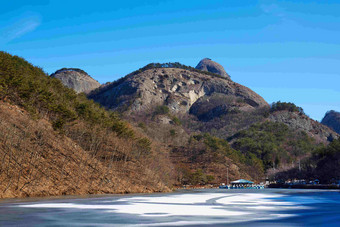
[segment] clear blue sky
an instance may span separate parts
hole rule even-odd
[[[35,0],[25,1],[12,0],[2,2],[0,9],[0,49],[23,57],[34,64],[43,68],[46,72],[51,73],[63,67],[77,67],[86,71],[101,83],[115,80],[151,62],[178,62],[195,67],[201,58],[208,57],[223,65],[234,81],[249,87],[265,98],[268,103],[279,100],[293,102],[304,108],[306,113],[316,120],[321,120],[327,110],[333,109],[340,112],[340,1],[298,1],[212,0],[180,1],[176,0],[110,1],[93,1]]]

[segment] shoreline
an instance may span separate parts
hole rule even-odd
[[[268,188],[274,188],[291,189],[325,189],[323,190],[332,189],[336,189],[340,190],[340,185],[332,185],[320,184],[316,185],[304,184],[298,184],[294,185],[284,184],[272,184],[268,185]]]
[[[85,194],[63,195],[42,196],[26,197],[0,198],[0,204],[12,203],[31,202],[53,200],[58,200],[81,199],[92,199],[110,197],[114,196],[117,197],[123,196],[146,195],[169,194],[179,192],[195,190],[206,189],[218,189],[220,188],[214,185],[200,186],[187,186],[189,185],[181,187],[177,186],[168,191],[164,191],[160,192],[161,191],[147,192],[138,192],[103,194]],[[276,184],[272,184],[263,189],[304,189],[309,190],[307,189],[316,190],[340,190],[340,185],[290,185]],[[220,189],[221,193],[223,191],[247,190],[245,189]]]
[[[160,191],[148,192],[132,192],[118,193],[98,194],[82,194],[62,195],[41,196],[23,197],[2,198],[0,198],[0,204],[9,203],[10,203],[31,202],[49,200],[78,199],[90,199],[110,197],[115,196],[144,195],[159,194],[172,193],[179,189],[171,189],[169,190]]]

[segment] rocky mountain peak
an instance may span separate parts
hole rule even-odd
[[[95,80],[84,71],[80,69],[76,68],[63,68],[61,69],[56,71],[55,73],[51,74],[51,77],[59,79],[65,86],[73,89],[78,93],[85,92],[83,93],[88,93],[92,90],[96,89],[100,86],[99,82]]]
[[[209,104],[211,111],[208,115],[214,115],[215,109],[219,106],[223,106],[223,113],[232,108],[238,108],[246,110],[251,110],[259,107],[268,106],[267,102],[260,96],[248,88],[220,77],[213,77],[200,71],[192,71],[181,68],[153,68],[129,75],[123,79],[103,87],[89,94],[90,98],[100,103],[108,109],[119,110],[128,106],[131,111],[138,112],[164,105],[168,106],[171,112],[178,113],[187,113],[192,112],[193,114],[202,115],[202,107]]]
[[[210,58],[205,58],[201,60],[196,67],[196,69],[209,72],[218,74],[222,76],[223,77],[230,79],[230,77],[224,69],[223,66],[216,62],[211,60]]]
[[[340,133],[340,113],[333,110],[327,112],[321,122],[323,124],[334,130],[335,132]]]

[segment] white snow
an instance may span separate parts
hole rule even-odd
[[[65,209],[90,209],[108,213],[137,215],[143,217],[155,218],[174,217],[181,217],[181,220],[164,220],[154,225],[160,226],[173,225],[189,225],[202,224],[200,219],[206,217],[205,224],[231,223],[256,220],[273,220],[281,218],[293,217],[295,214],[285,214],[284,211],[288,211],[292,209],[308,209],[308,206],[302,206],[300,201],[289,201],[285,200],[286,196],[278,194],[252,193],[185,193],[183,194],[174,194],[155,196],[156,195],[147,196],[125,197],[127,198],[100,200],[99,202],[91,204],[82,204],[80,200],[75,203],[70,203],[66,202],[60,203],[46,203],[26,204],[18,205],[21,207],[34,208]],[[148,222],[147,227],[153,224]],[[307,198],[302,198],[303,202]],[[313,202],[317,201],[314,198]],[[219,220],[214,219],[215,217]]]

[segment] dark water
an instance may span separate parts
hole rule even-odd
[[[78,198],[48,199],[33,201],[29,200],[13,201],[0,201],[0,226],[340,226],[340,191],[333,191],[286,189],[242,190],[207,189],[203,190],[181,191],[175,193],[163,194],[119,196],[113,196],[90,198]]]

